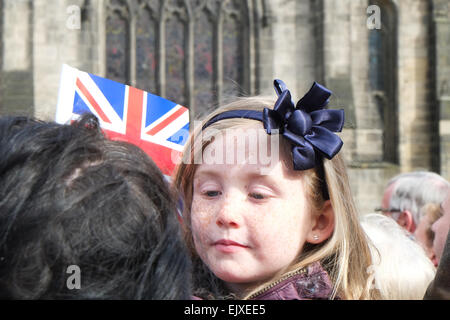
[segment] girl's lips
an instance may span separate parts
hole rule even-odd
[[[248,248],[248,246],[242,244],[231,240],[225,239],[221,239],[217,241],[212,245],[218,250],[224,253],[231,253],[236,252],[244,248]]]

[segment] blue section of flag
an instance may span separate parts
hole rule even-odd
[[[184,145],[188,138],[189,134],[189,123],[187,123],[187,124],[173,135],[166,140],[180,145]]]
[[[84,114],[85,113],[92,113],[89,108],[76,91],[73,105],[73,113],[80,115]]]
[[[169,111],[178,104],[155,95],[148,93],[147,98],[147,106],[146,121],[145,125],[146,127],[158,119]]]
[[[89,74],[89,75],[104,95],[121,119],[123,119],[124,113],[125,85],[112,80],[107,79],[99,77],[95,75]]]

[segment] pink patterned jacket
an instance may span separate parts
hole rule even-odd
[[[301,300],[324,299],[330,299],[333,290],[333,286],[330,278],[327,272],[321,266],[320,262],[316,262],[295,272],[291,273],[287,276],[269,285],[251,296],[250,299],[255,300]],[[335,299],[339,299],[336,296]]]

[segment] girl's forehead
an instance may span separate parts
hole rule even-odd
[[[203,150],[202,155],[201,164],[230,165],[252,165],[259,168],[271,168],[279,162],[280,158],[280,143],[278,135],[268,135],[262,126],[252,126],[250,127],[240,127],[236,128],[212,131],[205,135],[207,141],[210,141]]]
[[[255,163],[251,163],[248,159],[240,163],[224,163],[220,164],[214,163],[204,163],[197,166],[194,176],[194,180],[201,179],[215,179],[223,181],[226,180],[236,180],[247,181],[258,180],[270,182],[280,185],[293,182],[296,184],[302,179],[302,173],[287,169],[283,162],[279,160],[267,164]]]
[[[246,163],[236,164],[203,164],[197,167],[195,174],[196,177],[202,176],[219,177],[223,176],[226,177],[234,175],[254,177],[275,177],[279,178],[284,177],[283,170],[282,166],[280,162],[271,166],[261,166],[257,164],[251,164],[247,162]]]

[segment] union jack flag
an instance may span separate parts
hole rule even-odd
[[[165,176],[170,176],[180,155],[188,135],[189,127],[189,113],[187,108],[155,95],[133,87],[78,70],[67,65],[63,65],[56,115],[56,122],[65,124],[77,119],[84,113],[88,112],[96,115],[105,134],[109,139],[126,141],[134,144],[144,150],[157,165]]]

